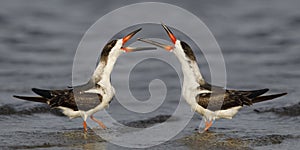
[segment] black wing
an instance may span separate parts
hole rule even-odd
[[[225,90],[222,88],[214,86],[210,86],[209,84],[204,85],[206,86],[202,86],[201,85],[200,90],[208,90],[213,92],[211,93],[205,93],[199,94],[196,96],[196,100],[198,104],[205,108],[207,108],[214,111],[215,110],[224,110],[233,107],[247,105],[251,105],[254,103],[256,103],[269,100],[280,97],[287,94],[288,93],[283,93],[275,94],[271,95],[261,96],[262,95],[268,91],[270,89],[264,89],[249,91],[228,90]]]
[[[83,91],[79,89],[75,89],[55,90],[46,90],[33,88],[32,90],[37,94],[49,100],[49,104],[51,108],[59,107],[60,106],[69,108],[75,110],[73,111],[81,110],[85,110],[85,111],[93,108],[100,104],[102,101],[102,97],[100,94],[92,93],[86,93],[82,92]]]
[[[199,94],[196,96],[196,100],[198,104],[205,108],[207,108],[211,110],[224,110],[232,107],[239,106],[248,105],[252,105],[253,101],[252,100],[267,92],[268,90],[269,89],[264,89],[251,91],[247,91],[227,90],[222,89],[224,88],[210,86],[209,84],[204,85],[206,86],[202,86],[201,85],[200,90],[204,90],[213,91],[210,93],[205,93]]]

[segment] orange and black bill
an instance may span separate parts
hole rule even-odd
[[[165,24],[161,24],[167,33],[171,40],[174,45],[176,41],[177,40],[173,33],[171,31]]]
[[[161,43],[151,40],[147,39],[138,38],[138,40],[143,42],[157,46],[162,48],[168,51],[172,51],[174,47],[173,46]]]
[[[125,51],[126,52],[133,52],[138,51],[149,50],[153,50],[157,48],[153,47],[122,47],[121,49]],[[122,40],[123,43],[121,44],[123,45],[129,40],[137,33],[143,28],[140,28],[136,30],[123,37]]]

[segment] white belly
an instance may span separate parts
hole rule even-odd
[[[232,119],[232,118],[238,111],[242,106],[233,107],[229,109],[225,110],[221,110],[213,111],[204,108],[197,103],[196,99],[195,99],[198,94],[205,92],[210,92],[208,91],[202,91],[202,92],[195,88],[187,87],[183,91],[183,96],[192,109],[204,117],[204,119],[209,120],[213,120],[223,118],[228,119]]]

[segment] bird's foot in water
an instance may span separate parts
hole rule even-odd
[[[203,127],[201,126],[203,126],[201,122],[198,129],[199,134],[200,133],[203,133],[207,131],[208,131],[208,129],[212,126],[213,122],[214,121],[205,121],[205,126],[204,130]]]

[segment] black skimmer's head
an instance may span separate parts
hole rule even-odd
[[[105,60],[106,61],[108,57],[118,57],[121,53],[126,52],[133,52],[145,50],[149,50],[156,49],[155,47],[126,47],[125,45],[135,34],[139,32],[142,28],[140,28],[136,30],[123,37],[124,38],[116,39],[112,40],[106,44],[102,51],[101,56],[101,60]]]
[[[185,42],[177,39],[175,36],[168,27],[164,24],[162,24],[163,29],[164,28],[168,35],[172,43],[172,45],[169,45],[157,42],[152,40],[139,38],[138,40],[154,45],[162,48],[170,52],[174,52],[175,54],[178,58],[182,58],[187,61],[196,61],[196,58],[190,46]]]
[[[160,43],[152,40],[139,38],[138,40],[144,42],[160,47],[166,50],[166,51],[173,52],[176,56],[180,62],[182,67],[182,71],[186,80],[184,80],[186,84],[191,84],[195,85],[199,83],[197,82],[203,83],[204,81],[197,64],[196,58],[191,48],[187,43],[176,38],[176,37],[168,27],[164,24],[162,24],[162,26],[167,33],[172,43],[171,45]]]
[[[155,47],[128,47],[124,45],[137,33],[142,29],[140,28],[128,34],[122,38],[109,41],[104,47],[101,53],[100,60],[100,62],[97,67],[92,77],[93,82],[91,83],[97,83],[101,80],[99,79],[103,79],[103,76],[109,77],[115,63],[117,59],[122,53],[127,52],[125,53],[131,52],[156,49]]]

